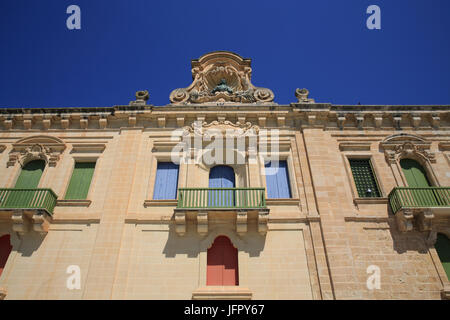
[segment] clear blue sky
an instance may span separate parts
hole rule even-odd
[[[179,1],[117,0],[0,0],[0,107],[94,107],[128,104],[137,90],[149,89],[151,105],[168,105],[171,90],[191,84],[190,60],[213,50],[230,50],[252,60],[253,84],[274,90],[276,103],[285,104],[296,101],[294,92],[297,87],[310,89],[310,96],[318,101],[341,104],[450,104],[450,0],[298,0],[292,1],[276,0]],[[66,7],[76,3],[81,9],[81,30],[74,31],[66,29]],[[381,8],[381,30],[367,30],[366,25],[366,8],[374,3]]]

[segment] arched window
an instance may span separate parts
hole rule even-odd
[[[10,235],[5,235],[0,237],[0,277],[6,264],[8,258],[12,249],[12,247],[10,243]]]
[[[437,239],[435,244],[435,248],[438,254],[445,271],[449,280],[450,280],[450,239],[446,236],[443,234],[438,233],[437,235]]]
[[[235,174],[233,168],[228,166],[222,165],[211,168],[209,176],[209,189],[208,203],[209,207],[227,207],[234,206],[235,200],[235,194],[234,190],[224,189],[225,188],[235,188]]]
[[[231,242],[230,239],[224,236],[218,236],[215,240],[212,246],[207,250],[207,285],[212,286],[235,286],[239,285],[238,270],[238,252]]]
[[[19,176],[16,182],[15,187],[17,189],[26,189],[28,188],[33,189],[37,188],[43,172],[45,167],[45,160],[34,160],[29,162],[23,167]]]
[[[401,159],[400,162],[401,167],[408,184],[408,187],[430,187],[431,185],[427,177],[426,172],[422,166],[416,161],[411,159]]]

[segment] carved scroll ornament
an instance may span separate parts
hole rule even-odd
[[[274,99],[274,93],[269,89],[254,86],[251,82],[251,72],[252,72],[250,59],[244,59],[238,55],[230,52],[219,51],[207,54],[203,56],[198,60],[192,60],[192,71],[193,81],[190,86],[173,90],[169,97],[172,104],[186,104],[216,102],[247,103],[261,103],[272,102]]]

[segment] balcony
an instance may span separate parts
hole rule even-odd
[[[50,189],[20,189],[0,188],[0,212],[12,212],[13,230],[23,234],[28,231],[29,225],[32,224],[35,231],[47,233],[49,221],[50,220],[56,203],[57,195]]]
[[[265,188],[179,188],[178,201],[177,208],[184,209],[259,209],[266,208],[265,197]]]
[[[192,218],[197,220],[197,232],[203,235],[208,233],[208,214],[215,211],[215,218],[219,216],[221,212],[225,212],[223,218],[236,218],[236,231],[241,234],[247,232],[248,216],[249,211],[251,218],[256,217],[259,232],[265,234],[267,230],[267,221],[269,211],[266,206],[265,192],[265,188],[179,188],[177,207],[175,211],[176,230],[178,234],[184,235],[186,231],[186,219]],[[230,213],[235,211],[235,215]]]
[[[431,230],[431,223],[435,216],[436,215],[448,218],[450,213],[450,187],[418,187],[414,188],[406,187],[395,187],[390,193],[388,197],[392,211],[395,215],[401,231],[411,231],[413,228],[413,222],[415,219],[420,231],[427,231]]]

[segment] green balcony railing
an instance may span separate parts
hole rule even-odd
[[[413,188],[409,187],[395,187],[388,196],[390,205],[394,214],[398,212],[400,209],[409,208],[420,208],[443,207],[450,207],[450,187],[417,187]]]
[[[56,204],[57,196],[51,189],[20,189],[0,188],[0,209],[37,209],[46,210],[51,216],[53,213],[53,211]]]
[[[227,209],[241,209],[262,208],[266,208],[265,193],[265,188],[178,188],[178,203],[177,208],[190,209],[196,209],[207,208],[218,209],[222,208]]]

